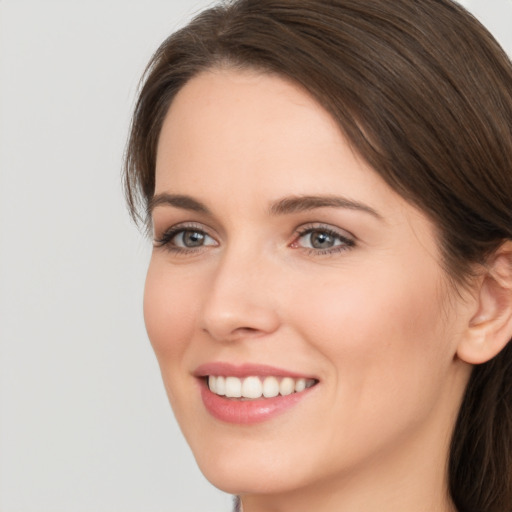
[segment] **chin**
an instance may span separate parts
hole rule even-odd
[[[217,470],[204,469],[200,465],[200,468],[204,475],[211,484],[224,492],[235,495],[254,494],[260,495],[269,494],[278,494],[288,492],[299,486],[298,483],[294,484],[294,481],[288,476],[285,478],[276,479],[272,471],[272,476],[267,475],[268,468],[263,468],[259,471],[255,471],[254,467],[245,469],[235,468],[232,466],[227,467]]]
[[[221,453],[214,453],[202,451],[200,455],[195,457],[201,471],[208,481],[217,488],[227,493],[234,494],[277,494],[289,491],[302,485],[307,479],[305,474],[300,475],[306,468],[300,464],[292,464],[290,460],[283,460],[262,451],[256,456],[250,449],[245,453],[239,450],[237,454]]]

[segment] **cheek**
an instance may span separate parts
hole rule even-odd
[[[302,322],[302,336],[310,341],[330,364],[331,370],[338,381],[336,403],[353,403],[345,410],[359,411],[362,417],[379,417],[385,409],[396,403],[416,413],[421,398],[432,402],[441,391],[442,374],[448,371],[453,358],[452,349],[439,300],[438,273],[418,275],[373,273],[368,269],[363,276],[353,272],[338,281],[318,286],[311,284],[308,296],[296,310],[297,316],[308,320]]]
[[[310,292],[299,307],[296,300],[292,301],[293,307],[305,321],[304,325],[310,332],[328,340],[326,349],[332,350],[336,344],[352,352],[383,350],[399,343],[404,344],[410,348],[416,346],[420,349],[417,338],[432,334],[441,323],[439,297],[435,280],[424,279],[420,284],[418,279],[403,277],[399,280],[395,279],[390,275],[382,275],[382,271],[372,274],[367,273],[364,279],[354,274],[329,282],[310,283],[306,285]],[[294,297],[301,297],[297,290]]]
[[[194,280],[184,280],[180,279],[160,262],[152,260],[148,269],[144,293],[144,316],[147,333],[160,365],[178,363],[189,341],[194,325],[195,314],[194,308],[197,303],[197,291],[194,287]]]
[[[168,398],[178,420],[187,408],[179,407],[184,401],[179,399],[185,394],[190,396],[190,388],[187,392],[187,381],[182,378],[190,372],[187,361],[187,356],[197,319],[195,309],[198,303],[197,280],[184,278],[175,272],[170,272],[170,267],[158,259],[153,258],[150,263],[146,279],[144,294],[144,317],[147,333],[157,359]]]

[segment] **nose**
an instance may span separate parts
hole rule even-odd
[[[221,342],[231,342],[241,339],[261,337],[275,332],[279,326],[279,317],[275,302],[276,275],[270,264],[261,257],[252,257],[232,251],[221,258],[212,274],[201,310],[201,328],[214,339]]]

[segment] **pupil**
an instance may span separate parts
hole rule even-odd
[[[203,242],[204,238],[204,235],[200,233],[196,232],[186,232],[184,235],[184,245],[188,247],[194,247],[201,246]]]
[[[334,240],[332,236],[326,233],[313,233],[311,242],[313,247],[323,249],[321,248],[331,247],[333,246]]]

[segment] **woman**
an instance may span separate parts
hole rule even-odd
[[[149,66],[134,115],[126,162],[127,197],[134,217],[145,221],[155,240],[146,283],[144,310],[147,328],[176,417],[203,473],[213,484],[240,497],[244,511],[412,511],[507,512],[512,510],[512,377],[511,373],[512,297],[512,64],[486,30],[459,6],[448,0],[238,0],[206,11],[162,44]]]

